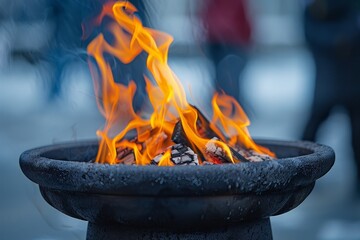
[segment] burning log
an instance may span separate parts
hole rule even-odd
[[[217,145],[215,141],[219,140],[217,138],[213,138],[206,144],[205,149],[206,147],[205,151],[208,156],[213,162],[218,164],[225,163],[229,163],[231,162],[230,158],[226,155],[225,151],[220,147],[222,146]]]
[[[152,160],[150,163],[150,165],[158,165],[160,161],[163,156],[163,154],[160,154],[158,155],[153,159]]]
[[[175,126],[173,132],[172,136],[171,138],[174,143],[178,144],[182,144],[186,146],[191,146],[191,144],[186,135],[181,123],[181,121],[178,121]]]
[[[134,156],[133,152],[130,154],[129,154],[125,157],[121,159],[121,163],[125,165],[134,165],[136,164],[135,160],[135,156]]]
[[[203,138],[207,138],[212,139],[205,147],[205,151],[215,164],[229,163],[233,162],[226,154],[224,150],[219,146],[214,146],[216,145],[214,141],[221,141],[216,133],[210,128],[210,123],[202,113],[197,108],[193,106],[193,107],[197,112],[198,116],[197,123],[197,129],[199,133]],[[192,146],[189,140],[186,135],[181,123],[181,121],[178,121],[175,126],[172,135],[172,139],[175,143],[180,144],[187,146],[197,148]],[[232,148],[233,147],[228,146],[230,150],[232,155],[235,160],[242,162],[249,162],[249,160],[242,155],[237,151]],[[199,149],[194,149],[198,155],[199,155],[203,162],[208,162]]]
[[[177,165],[199,165],[199,161],[198,156],[202,160],[202,164],[206,165],[213,164],[217,164],[232,163],[232,161],[223,148],[223,147],[216,143],[217,142],[222,141],[217,137],[212,137],[210,141],[205,146],[205,155],[204,157],[201,151],[191,144],[187,137],[180,121],[178,121],[175,125],[171,139],[177,144],[171,146],[171,162]],[[261,161],[272,160],[273,158],[267,155],[258,153],[252,150],[245,149],[240,147],[233,148],[228,146],[235,162],[257,162]],[[120,164],[131,165],[136,164],[135,158],[132,149],[125,147],[117,149],[117,157]],[[197,126],[204,137],[217,134],[210,128],[210,124],[201,112],[197,109],[199,118]],[[166,140],[167,136],[165,133],[160,133],[153,137],[148,138],[145,142],[140,143],[136,137],[130,140],[130,141],[141,145],[143,150],[149,144],[156,144],[156,142]],[[150,165],[158,165],[164,154],[163,151],[151,160]]]
[[[123,147],[121,148],[117,148],[117,159],[120,160],[121,160],[129,155],[133,153],[133,150],[127,147]]]
[[[153,134],[156,136],[150,137],[144,141],[145,142],[140,142],[137,137],[136,137],[128,141],[136,144],[141,147],[140,148],[142,152],[146,147],[147,145],[152,144],[157,144],[161,141],[165,141],[168,137],[167,136],[164,132],[159,132],[161,133],[157,134],[154,133],[157,131],[154,129],[150,132],[150,136]],[[117,149],[117,158],[120,164],[131,165],[137,164],[136,163],[136,162],[133,149],[132,149],[128,147],[120,147],[118,148]]]
[[[201,151],[195,146],[191,144],[191,143],[188,139],[183,128],[181,121],[178,121],[175,126],[173,132],[172,137],[172,141],[178,144],[189,147],[192,151],[197,153],[193,153],[196,154],[200,158],[202,162],[205,161],[206,161],[206,159],[203,155]],[[191,148],[190,147],[192,147],[192,150]],[[198,162],[198,159],[197,160]]]
[[[171,154],[170,161],[176,165],[199,165],[198,157],[196,153],[189,147],[182,144],[176,144],[172,146],[171,147]],[[164,153],[162,153],[158,155],[151,161],[151,165],[159,165],[159,164],[161,160],[164,155]]]
[[[198,116],[197,123],[198,132],[202,137],[211,139],[205,146],[205,157],[198,147],[192,145],[190,140],[187,137],[183,128],[181,121],[176,122],[171,138],[175,145],[171,146],[171,162],[176,165],[199,165],[199,161],[198,156],[202,161],[202,165],[232,163],[231,158],[226,153],[222,146],[216,143],[217,142],[221,141],[217,134],[211,129],[209,121],[206,118],[194,105],[193,107],[197,112]],[[258,162],[262,161],[273,160],[273,158],[265,154],[261,154],[249,149],[245,149],[238,146],[234,148],[228,146],[235,162]],[[120,164],[131,165],[136,164],[134,154],[132,149],[127,147],[117,148],[117,158]],[[153,137],[149,137],[145,142],[139,142],[137,137],[136,137],[128,141],[141,145],[141,149],[145,149],[148,144],[156,144],[160,141],[165,141],[167,137],[166,133],[155,134],[156,130],[154,128],[149,135],[156,135]],[[152,165],[158,165],[164,154],[164,149],[149,163]]]
[[[187,137],[183,128],[181,121],[178,121],[175,126],[173,131],[172,138],[173,142],[187,146],[192,147],[193,149],[203,162],[207,161],[201,152],[201,151],[191,144],[191,142]],[[200,110],[194,106],[190,105],[196,110],[198,117],[196,124],[199,135],[204,138],[208,138],[210,139],[214,137],[219,138],[219,136],[211,129],[210,124],[210,123]]]
[[[192,105],[191,106],[197,111],[198,117],[196,124],[197,125],[197,129],[201,137],[210,139],[214,137],[220,138],[211,128],[210,123],[207,119],[198,108]]]
[[[135,158],[133,150],[127,147],[123,147],[125,148],[118,148],[117,151],[117,158],[119,163],[121,164],[128,165],[132,165],[136,164]]]
[[[198,133],[199,133],[201,137],[210,139],[215,137],[219,139],[221,138],[211,129],[210,124],[210,123],[200,110],[194,106],[190,105],[196,110],[198,117],[197,122],[196,122]],[[186,135],[181,124],[181,121],[178,121],[175,126],[173,131],[172,140],[176,143],[180,143],[189,146],[191,146],[190,141],[188,140]]]
[[[197,111],[198,117],[197,124],[197,128],[199,133],[202,137],[212,139],[212,140],[221,141],[219,135],[213,131],[208,120],[197,107],[193,106],[192,107]],[[248,162],[249,160],[244,157],[239,153],[232,148],[233,147],[228,146],[230,150],[233,157],[237,160],[243,162]],[[227,157],[220,157],[223,159],[227,159],[227,162],[231,162],[229,158]],[[214,146],[210,146],[208,147],[212,147]]]
[[[229,146],[229,148],[231,152],[233,157],[242,162],[248,162],[251,161],[238,152],[234,150],[235,149]]]
[[[249,160],[247,161],[254,162],[258,162],[274,160],[275,158],[272,157],[266,154],[262,154],[250,149],[236,148],[236,152],[240,155],[241,155],[245,158]]]
[[[216,144],[216,141],[220,141],[218,138],[214,137],[207,143],[205,147],[206,147],[205,151],[211,159],[215,161],[215,163],[232,163],[231,159],[227,155],[225,151],[220,145]],[[249,160],[248,159],[244,157],[232,148],[233,147],[228,146],[234,159],[241,162],[249,162]]]
[[[192,149],[182,144],[177,144],[171,147],[171,160],[174,164],[179,165],[199,165],[199,163],[197,155]]]
[[[132,149],[128,147],[120,147],[116,149],[117,153],[117,159],[120,164],[131,165],[132,165],[136,164],[135,157]],[[138,143],[140,144],[137,137],[135,137],[130,140],[129,141],[129,142]]]

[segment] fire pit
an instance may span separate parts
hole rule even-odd
[[[239,103],[224,93],[215,93],[211,101],[213,118],[209,120],[201,111],[187,101],[184,89],[175,74],[167,64],[167,55],[172,39],[170,35],[143,26],[136,13],[136,8],[127,1],[110,1],[104,5],[100,15],[89,25],[100,26],[105,25],[110,32],[101,33],[88,45],[89,63],[93,77],[98,106],[106,120],[104,128],[98,131],[99,141],[62,144],[29,150],[21,155],[20,164],[25,175],[40,186],[41,193],[48,203],[69,216],[89,221],[87,240],[140,239],[272,239],[269,217],[286,212],[299,205],[313,189],[315,181],[330,169],[334,161],[334,153],[329,147],[307,142],[253,141],[247,128],[250,122]],[[146,62],[150,77],[144,76],[149,107],[138,112],[132,108],[137,87],[133,80],[127,85],[116,82],[110,62],[112,57],[128,65],[143,51],[147,54]]]
[[[255,141],[271,150],[277,155],[278,160],[270,161],[198,166],[181,166],[171,167],[97,164],[93,162],[98,150],[98,141],[82,142],[54,145],[26,151],[20,156],[20,166],[26,176],[39,185],[41,193],[48,203],[65,214],[88,222],[87,240],[97,239],[239,239],[272,239],[271,227],[269,217],[287,212],[300,204],[311,192],[317,179],[324,175],[333,165],[335,156],[333,150],[326,146],[308,142],[263,141]]]

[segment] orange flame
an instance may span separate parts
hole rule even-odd
[[[185,92],[179,80],[167,64],[169,47],[173,40],[172,36],[143,26],[139,18],[134,14],[137,10],[133,5],[126,1],[119,1],[105,4],[101,13],[95,22],[99,26],[104,16],[110,17],[113,21],[109,26],[109,30],[115,38],[109,43],[101,32],[89,45],[87,51],[96,63],[96,68],[90,64],[94,82],[98,106],[106,121],[104,129],[97,132],[101,140],[96,162],[114,164],[119,163],[117,156],[117,149],[126,147],[133,150],[137,165],[147,165],[158,155],[162,153],[159,165],[166,166],[173,165],[170,160],[171,154],[169,148],[173,144],[171,137],[175,124],[180,120],[186,136],[194,147],[204,154],[206,142],[214,141],[223,148],[229,158],[234,162],[230,149],[224,142],[229,142],[231,146],[238,145],[253,149],[258,152],[273,155],[269,150],[255,144],[251,138],[246,128],[250,122],[238,103],[232,98],[223,94],[215,94],[212,103],[214,115],[210,128],[220,136],[221,140],[212,140],[202,137],[199,133],[197,127],[198,111],[187,102]],[[109,64],[104,57],[105,53],[114,56],[124,63],[129,63],[144,50],[147,54],[147,67],[155,82],[145,78],[148,97],[153,110],[149,118],[135,112],[132,106],[132,102],[136,89],[136,83],[130,82],[128,86],[115,82],[113,74]],[[137,135],[137,142],[126,140],[127,135],[135,131]],[[121,126],[121,122],[125,122],[126,126]],[[220,129],[224,131],[227,137],[223,135]],[[113,132],[117,133],[112,136]]]

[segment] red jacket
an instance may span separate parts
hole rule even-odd
[[[220,42],[234,44],[249,44],[251,39],[251,28],[249,20],[247,15],[246,2],[245,0],[205,0],[204,10],[202,13],[202,17],[205,29],[207,30],[207,36],[209,42]]]

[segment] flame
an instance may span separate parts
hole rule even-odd
[[[220,126],[229,138],[228,143],[231,146],[242,146],[248,149],[252,149],[257,152],[266,154],[271,156],[275,155],[270,150],[264,147],[257,145],[252,139],[249,133],[247,128],[250,124],[250,120],[248,118],[246,114],[238,102],[233,98],[225,94],[215,93],[212,100],[212,104],[214,115],[211,123],[211,127],[215,129],[217,125]]]
[[[164,166],[174,165],[170,160],[171,154],[169,147],[174,144],[171,140],[172,133],[176,123],[180,120],[185,134],[195,149],[205,154],[205,145],[211,140],[200,135],[197,126],[197,122],[199,118],[197,110],[187,102],[185,92],[179,80],[168,65],[168,52],[173,39],[170,35],[150,28],[144,27],[140,19],[134,14],[137,10],[132,4],[126,1],[105,3],[99,17],[94,21],[94,25],[100,25],[104,16],[113,20],[108,26],[108,31],[114,36],[110,43],[101,32],[88,46],[87,50],[93,61],[89,61],[94,83],[98,106],[106,121],[103,130],[98,130],[97,134],[101,139],[96,162],[103,163],[116,164],[120,162],[117,158],[117,149],[128,148],[134,152],[135,159],[137,165],[148,165],[157,155],[162,154],[159,165]],[[255,144],[251,138],[246,128],[250,123],[246,115],[238,103],[232,98],[223,94],[215,94],[212,101],[214,116],[210,128],[221,137],[221,140],[212,140],[222,147],[231,161],[235,162],[228,145],[223,142],[229,142],[230,146],[241,145],[259,152],[273,155],[270,151]],[[105,55],[110,54],[126,64],[130,62],[143,51],[147,53],[146,65],[154,81],[145,77],[147,94],[152,108],[152,112],[149,117],[145,117],[141,114],[135,113],[132,103],[136,89],[136,84],[132,81],[128,86],[115,82],[113,74]],[[137,141],[127,140],[127,136],[136,131]],[[224,131],[227,137],[223,135],[220,129]]]

